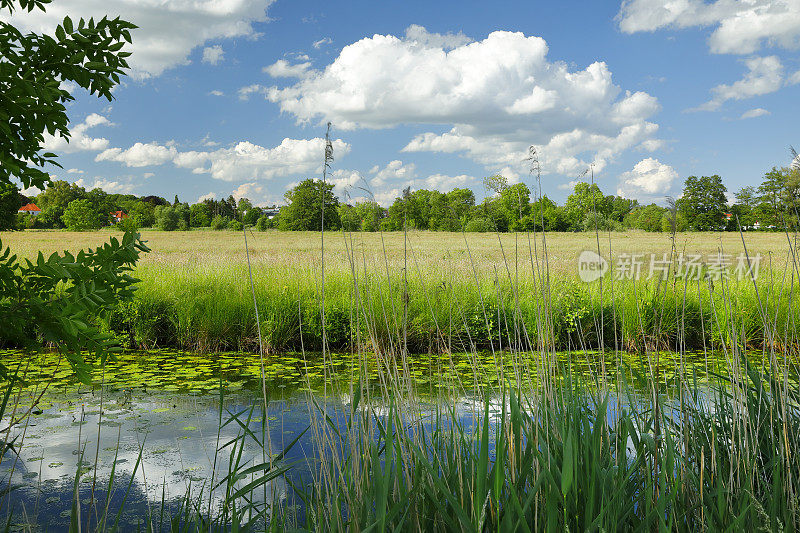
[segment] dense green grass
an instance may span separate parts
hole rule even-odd
[[[789,295],[791,279],[774,275],[770,278],[763,271],[756,290],[751,280],[644,280],[640,282],[606,280],[602,293],[597,283],[589,285],[562,275],[550,280],[549,290],[543,294],[541,281],[527,273],[516,279],[506,274],[495,279],[474,279],[426,273],[409,276],[407,289],[402,277],[388,278],[379,272],[361,273],[356,285],[347,273],[337,272],[326,276],[325,316],[327,344],[334,350],[387,347],[402,329],[404,312],[407,348],[414,353],[484,350],[547,344],[557,350],[598,348],[702,350],[734,335],[747,348],[760,349],[766,344],[765,318],[771,329],[783,332],[780,344],[797,342],[794,325],[800,316]],[[145,266],[138,272],[143,281],[133,302],[119,309],[107,322],[126,342],[138,347],[171,347],[204,352],[226,350],[258,351],[257,325],[245,267],[232,267],[188,273],[162,268],[156,272]],[[256,296],[266,346],[272,351],[320,350],[322,341],[320,287],[310,273],[262,267],[254,270]]]

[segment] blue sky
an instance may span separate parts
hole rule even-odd
[[[320,177],[325,122],[332,121],[336,157],[331,178],[340,197],[360,198],[366,189],[385,205],[402,189],[470,187],[482,198],[481,178],[498,172],[534,187],[524,160],[528,145],[535,144],[541,159],[543,192],[561,203],[590,163],[601,189],[648,202],[679,195],[685,176],[721,174],[731,193],[747,185],[757,185],[766,170],[789,163],[789,144],[800,144],[796,126],[800,80],[800,0],[715,0],[595,2],[342,2],[243,0],[59,0],[44,13],[16,14],[13,22],[29,30],[48,31],[64,16],[119,15],[141,26],[134,34],[132,72],[110,103],[80,95],[69,108],[74,134],[70,143],[48,138],[46,146],[59,153],[64,169],[51,172],[58,178],[113,192],[159,195],[194,202],[203,197],[246,196],[259,205],[280,202],[287,187],[306,177]]]

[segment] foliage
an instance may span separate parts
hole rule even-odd
[[[156,226],[163,231],[173,231],[178,229],[181,218],[179,212],[175,207],[167,206],[156,206],[154,213]]]
[[[222,230],[228,228],[229,221],[227,218],[220,215],[217,215],[212,219],[211,224],[211,228],[214,230]]]
[[[285,194],[288,205],[281,209],[279,224],[279,228],[283,230],[319,231],[322,217],[322,206],[324,205],[324,230],[335,230],[340,228],[341,224],[338,212],[339,201],[333,193],[334,185],[315,179],[306,179]]]
[[[0,242],[0,314],[3,318],[3,327],[0,336],[2,343],[34,349],[39,348],[45,343],[51,343],[66,355],[81,381],[88,380],[88,371],[80,351],[87,350],[104,360],[119,348],[112,335],[102,332],[95,322],[96,318],[109,312],[121,301],[131,300],[136,280],[130,274],[141,253],[149,250],[135,233],[126,233],[121,241],[112,237],[109,242],[93,250],[79,252],[76,256],[66,252],[62,255],[55,253],[46,258],[40,253],[34,262],[27,260],[20,261]]]
[[[131,54],[122,50],[125,42],[131,43],[130,31],[137,26],[117,18],[110,20],[105,17],[97,21],[80,19],[76,24],[68,16],[56,28],[52,36],[33,33],[24,34],[7,22],[0,20],[0,56],[3,60],[0,76],[0,182],[9,182],[13,176],[20,179],[26,187],[33,185],[41,188],[50,180],[49,175],[40,168],[46,164],[58,165],[55,154],[41,151],[45,132],[66,139],[70,136],[65,104],[75,99],[63,86],[64,82],[73,82],[93,95],[113,100],[112,90],[128,66],[126,58]],[[43,0],[21,0],[18,6],[29,11],[36,8],[43,10],[47,2]],[[13,13],[17,7],[15,0],[1,0],[0,9]]]
[[[102,227],[104,220],[101,216],[93,207],[90,201],[86,199],[78,199],[70,202],[61,218],[68,229],[72,231],[81,231],[97,229]]]
[[[140,229],[138,224],[137,219],[133,218],[129,216],[129,217],[123,219],[115,225],[116,229],[117,229],[123,232],[136,232]]]
[[[725,228],[725,214],[727,207],[726,187],[723,185],[721,177],[717,175],[696,177],[692,175],[686,179],[682,197],[677,202],[678,210],[689,222],[691,228],[698,231],[717,231]]]
[[[469,232],[488,232],[493,231],[493,226],[490,221],[484,218],[473,218],[465,225],[464,231]]]
[[[273,227],[273,221],[266,215],[261,215],[258,219],[255,226],[258,231],[265,231]]]
[[[235,231],[242,231],[243,227],[243,225],[240,221],[236,220],[230,220],[227,225],[227,229]]]
[[[210,225],[211,221],[210,211],[207,203],[200,203],[191,205],[190,210],[190,220],[189,222],[191,227],[206,227]]]
[[[16,186],[12,183],[0,181],[0,231],[9,230],[15,228],[17,214],[19,207],[19,192]]]

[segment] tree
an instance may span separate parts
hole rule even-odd
[[[0,231],[13,229],[15,225],[17,213],[20,207],[18,196],[19,192],[17,188],[14,184],[6,182],[0,182]]]
[[[181,220],[177,207],[167,206],[158,206],[155,210],[155,214],[156,226],[163,231],[173,231],[179,228],[179,224]]]
[[[41,143],[46,132],[68,140],[70,136],[65,104],[75,99],[63,86],[63,82],[73,82],[93,95],[113,100],[112,90],[128,66],[126,59],[131,53],[122,50],[125,41],[131,42],[130,30],[137,26],[117,18],[110,20],[105,17],[98,21],[81,19],[76,26],[68,16],[55,30],[54,36],[31,33],[24,34],[7,22],[0,22],[0,55],[3,59],[3,67],[0,71],[0,124],[4,125],[0,139],[0,181],[9,182],[13,176],[20,179],[26,188],[32,185],[42,188],[50,179],[48,173],[40,168],[47,164],[58,165],[55,154],[42,151]],[[18,6],[29,11],[37,8],[43,11],[47,0],[0,0],[0,11],[14,12]]]
[[[7,186],[15,176],[27,187],[34,185],[43,189],[50,176],[39,167],[49,163],[57,164],[55,154],[43,153],[44,132],[69,139],[68,118],[64,104],[74,99],[61,83],[71,81],[93,94],[111,100],[113,87],[119,82],[129,53],[121,50],[134,25],[119,19],[80,20],[76,28],[68,17],[55,29],[55,37],[30,33],[24,34],[7,22],[0,21],[0,167],[0,184]],[[4,319],[0,332],[0,343],[36,349],[50,342],[64,354],[81,381],[90,382],[90,366],[84,362],[82,351],[95,353],[103,363],[119,346],[113,335],[102,331],[95,319],[132,297],[136,279],[129,275],[142,252],[149,251],[136,234],[126,232],[121,241],[115,238],[93,250],[51,255],[45,259],[41,253],[35,261],[19,262],[9,248],[0,245],[0,315]],[[23,9],[44,9],[46,0],[0,0],[0,11],[14,12],[18,5]],[[6,370],[0,362],[0,377],[8,378]]]
[[[135,220],[137,227],[152,227],[155,223],[155,207],[153,204],[146,201],[138,201],[129,207],[128,214],[129,217]]]
[[[682,197],[677,202],[678,210],[686,219],[691,228],[698,231],[713,231],[723,229],[725,225],[725,214],[727,207],[726,188],[722,183],[721,177],[717,175],[699,177],[691,176],[686,179]]]
[[[37,206],[42,210],[43,214],[47,213],[47,217],[50,222],[51,227],[57,228],[65,225],[61,217],[69,204],[71,202],[78,199],[85,199],[87,194],[84,188],[61,180],[50,182],[44,190],[40,193],[36,199]]]
[[[62,216],[62,219],[69,230],[74,231],[83,231],[95,229],[99,229],[103,225],[104,217],[100,214],[96,212],[94,207],[90,201],[86,199],[72,200]]]
[[[193,204],[190,208],[190,227],[206,227],[210,225],[211,219],[210,212],[207,203],[199,203],[197,204]]]
[[[773,167],[770,171],[765,174],[764,179],[757,189],[761,201],[769,207],[769,220],[763,220],[762,224],[768,222],[772,225],[782,225],[781,220],[782,207],[781,203],[783,192],[785,185],[785,177],[779,168]]]
[[[324,230],[336,230],[341,226],[338,211],[339,201],[333,193],[333,185],[316,179],[306,179],[285,194],[288,205],[281,209],[279,228],[283,230],[314,230],[319,231],[322,217],[322,209],[324,204]]]

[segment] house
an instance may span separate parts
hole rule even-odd
[[[31,216],[37,216],[42,212],[36,205],[32,203],[28,203],[19,209],[18,212],[20,214],[25,214]]]
[[[726,221],[730,221],[733,217],[733,214],[731,213],[724,213],[724,216]]]
[[[116,211],[110,213],[111,218],[114,224],[117,224],[126,218],[128,218],[128,216],[125,212],[121,211]]]

